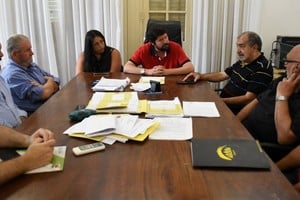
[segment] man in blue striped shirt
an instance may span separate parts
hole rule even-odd
[[[29,115],[33,112],[47,100],[55,93],[59,90],[59,86],[60,82],[59,78],[55,77],[49,73],[40,68],[37,64],[34,63],[32,58],[33,54],[31,44],[27,36],[18,34],[10,37],[7,42],[7,49],[9,60],[7,64],[4,68],[1,75],[4,78],[10,89],[15,103],[19,108],[25,110]]]

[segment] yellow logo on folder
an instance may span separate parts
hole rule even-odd
[[[217,155],[220,156],[218,157],[224,160],[233,160],[236,154],[234,150],[234,149],[229,146],[225,145],[220,146],[218,147],[216,153],[217,151]]]

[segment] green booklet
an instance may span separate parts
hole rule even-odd
[[[210,167],[233,168],[241,168],[264,169],[270,169],[269,159],[267,158],[265,153],[260,146],[258,141],[253,140],[239,139],[205,139],[193,138],[191,141],[191,149],[192,163],[194,167]]]
[[[63,170],[65,157],[66,151],[66,146],[55,146],[53,152],[53,157],[50,163],[42,167],[26,172],[28,174],[37,173],[48,172],[61,171]],[[17,153],[20,155],[24,154],[26,150],[26,149],[22,150],[17,150]]]

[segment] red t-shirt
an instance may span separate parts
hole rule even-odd
[[[171,41],[169,43],[169,50],[164,58],[160,59],[159,58],[153,51],[153,49],[151,52],[151,42],[149,42],[139,47],[135,52],[130,58],[129,60],[133,62],[136,66],[141,65],[146,69],[150,69],[154,67],[154,66],[161,65],[165,66],[167,68],[176,68],[180,67],[191,60],[186,56],[186,55],[181,46],[175,42]]]

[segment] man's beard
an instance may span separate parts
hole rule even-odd
[[[169,49],[169,44],[165,44],[160,48],[156,46],[156,48],[160,51],[168,51]]]

